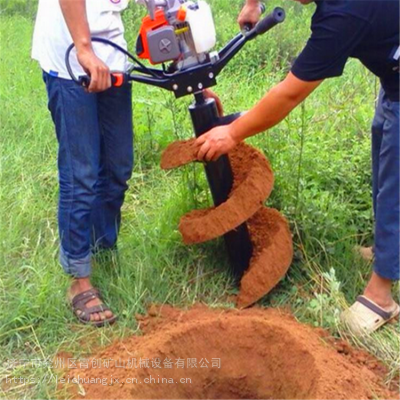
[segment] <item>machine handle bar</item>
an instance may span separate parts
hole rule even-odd
[[[112,73],[112,82],[113,86],[119,86],[128,81],[135,81],[166,89],[175,92],[175,97],[181,97],[188,94],[195,93],[199,89],[210,87],[215,85],[217,76],[248,41],[267,32],[285,19],[285,12],[281,7],[276,7],[273,11],[264,18],[252,29],[244,33],[240,33],[227,44],[219,53],[219,59],[214,62],[209,62],[181,71],[166,73],[161,70],[146,67],[139,60],[126,50],[109,40],[102,38],[92,38],[92,41],[104,43],[114,47],[128,56],[137,66],[133,67],[130,73]],[[68,49],[65,58],[68,71],[74,81],[81,85],[90,86],[90,77],[86,76],[75,77],[72,71],[70,64],[69,57],[74,45],[73,43]],[[198,83],[196,77],[200,79]]]

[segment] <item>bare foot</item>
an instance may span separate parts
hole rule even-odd
[[[77,295],[88,290],[92,289],[93,287],[90,282],[90,278],[75,278],[68,292],[68,298],[71,303],[73,298]],[[112,318],[113,314],[110,310],[103,311],[105,312],[94,313],[90,315],[90,321],[101,321]],[[97,299],[90,300],[85,306],[90,307],[103,304],[100,299],[96,298]],[[82,311],[78,310],[76,313],[78,316],[82,314]]]
[[[374,260],[374,254],[373,247],[365,247],[358,246],[354,247],[354,252],[358,253],[364,261],[371,262]]]
[[[397,306],[392,296],[391,290],[393,282],[391,280],[381,277],[374,272],[373,273],[370,280],[367,285],[364,292],[364,296],[371,300],[381,307],[385,310],[390,312]]]
[[[362,258],[366,261],[373,261],[374,257],[373,247],[372,246],[370,247],[360,247],[359,251]]]

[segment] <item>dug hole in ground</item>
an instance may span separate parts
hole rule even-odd
[[[322,331],[299,323],[291,316],[276,309],[212,310],[204,306],[196,306],[187,312],[168,306],[158,308],[152,307],[148,316],[138,318],[144,336],[133,336],[94,353],[87,363],[88,368],[69,369],[64,378],[80,383],[69,385],[70,394],[77,399],[372,399],[376,398],[387,399],[396,398],[396,393],[389,391],[384,384],[385,368],[370,355],[353,349],[344,342],[336,343]],[[105,360],[112,360],[107,367],[92,366],[93,359],[98,364]]]
[[[69,369],[64,376],[70,383],[66,385],[73,398],[90,399],[348,399],[399,398],[384,385],[385,369],[376,359],[366,353],[352,348],[346,342],[336,342],[326,332],[299,323],[290,315],[278,309],[244,308],[253,304],[272,289],[286,273],[292,259],[293,249],[291,236],[287,222],[279,212],[262,205],[273,189],[273,174],[267,159],[252,147],[242,144],[229,155],[234,175],[234,185],[228,201],[218,207],[205,210],[196,210],[182,217],[179,228],[185,244],[199,243],[219,237],[245,222],[248,226],[253,246],[253,254],[248,271],[243,276],[237,301],[238,309],[213,309],[200,305],[185,311],[168,306],[152,306],[146,316],[136,315],[143,336],[133,336],[94,352],[83,368]],[[172,143],[162,156],[162,168],[170,169],[195,161],[194,140]],[[106,369],[103,361],[108,359]]]

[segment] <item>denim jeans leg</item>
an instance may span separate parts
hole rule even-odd
[[[399,112],[399,102],[391,102],[382,91],[373,126],[373,163],[374,183],[375,213],[376,224],[375,229],[375,260],[374,271],[381,277],[392,280],[398,280],[400,273],[400,179]]]
[[[96,199],[92,216],[92,224],[94,244],[96,248],[111,248],[116,244],[121,220],[121,208],[123,204],[125,193],[128,187],[127,182],[131,177],[133,165],[133,135],[132,112],[131,85],[127,84],[119,88],[112,88],[98,95],[99,120],[101,136],[101,165],[99,179],[96,188]]]
[[[92,208],[95,198],[95,187],[97,182],[100,156],[100,138],[97,108],[97,95],[87,93],[73,82],[44,74],[49,100],[48,104],[56,129],[57,137],[59,144],[58,159],[59,181],[60,188],[58,217],[61,246],[60,261],[66,273],[77,278],[89,277],[91,271],[90,236],[90,221]]]
[[[378,100],[376,109],[375,114],[372,125],[372,184],[373,206],[374,215],[376,219],[377,198],[378,192],[378,186],[379,182],[378,178],[379,174],[379,168],[380,152],[382,141],[384,120],[385,122],[382,106],[383,90],[381,90]]]

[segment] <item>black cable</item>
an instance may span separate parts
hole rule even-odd
[[[149,69],[127,50],[115,43],[105,38],[94,37],[91,38],[92,42],[98,42],[109,45],[113,47],[124,54],[133,61],[137,64],[149,74],[157,79],[158,76]],[[76,77],[72,70],[70,62],[70,54],[75,45],[73,42],[68,48],[66,52],[65,58],[65,62],[67,70],[72,80],[79,84],[81,84],[80,80]]]

